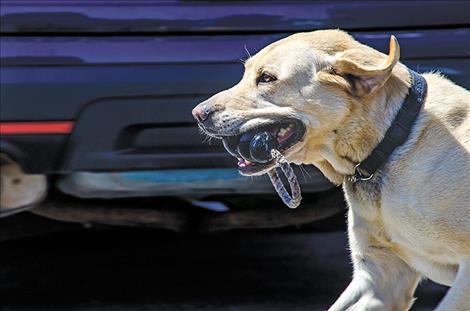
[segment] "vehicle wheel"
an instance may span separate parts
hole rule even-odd
[[[45,196],[47,192],[47,179],[45,175],[28,175],[24,173],[20,165],[4,154],[0,154],[0,217],[5,217],[35,207]]]

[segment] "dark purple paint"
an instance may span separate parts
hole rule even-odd
[[[426,26],[453,25],[469,24],[470,3],[466,1],[366,1],[194,1],[20,1],[3,0],[1,7],[1,25],[4,32],[128,32],[196,32],[297,31],[312,30],[322,28],[365,29],[392,28],[414,28]]]
[[[55,65],[74,64],[78,63],[87,64],[146,63],[224,62],[240,62],[248,57],[247,51],[254,54],[265,46],[288,35],[289,34],[244,35],[199,36],[141,37],[53,37],[4,37],[0,39],[0,43],[4,64],[13,64],[32,65],[36,63]],[[353,32],[354,37],[364,43],[387,53],[390,35],[394,34],[398,39],[402,48],[402,59],[457,58],[470,57],[470,28],[451,29],[369,32]]]

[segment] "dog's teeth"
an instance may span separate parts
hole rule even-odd
[[[286,128],[281,128],[279,131],[277,136],[281,138],[285,137],[292,129],[292,127],[290,126]]]

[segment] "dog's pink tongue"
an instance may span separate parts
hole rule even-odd
[[[245,167],[251,164],[251,162],[242,158],[239,158],[238,161],[237,165],[240,167]]]

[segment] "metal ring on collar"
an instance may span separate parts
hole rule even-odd
[[[374,174],[370,174],[369,176],[366,176],[359,171],[359,170],[361,163],[358,163],[355,167],[354,169],[355,171],[354,175],[350,176],[349,180],[354,183],[358,181],[367,181],[373,178],[374,176]]]

